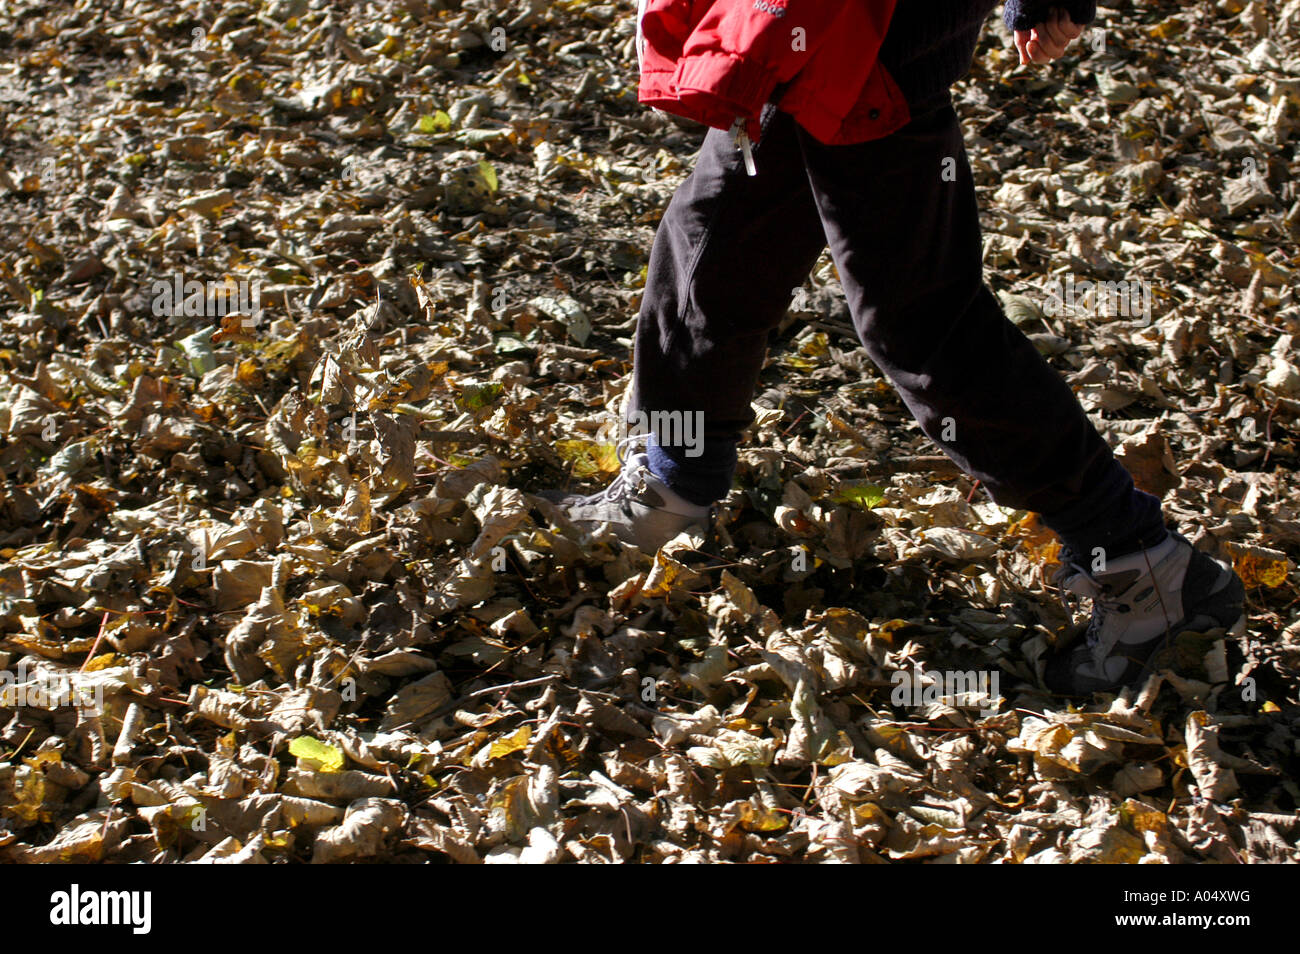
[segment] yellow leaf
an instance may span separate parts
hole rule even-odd
[[[62,761],[62,756],[60,751],[56,750],[47,750],[37,753],[29,758],[24,758],[23,762],[34,769],[38,769],[42,766],[48,764],[54,764]]]
[[[849,762],[854,760],[853,743],[842,729],[837,734],[830,752],[819,760],[820,765],[831,767]]]
[[[655,565],[643,584],[640,595],[646,598],[666,598],[676,589],[681,589],[683,583],[689,583],[697,580],[697,575],[682,563],[668,556],[661,551],[655,554]]]
[[[289,752],[299,759],[300,767],[321,772],[337,772],[342,770],[344,763],[344,754],[340,749],[309,736],[301,736],[290,741]]]
[[[497,174],[493,166],[485,160],[480,160],[478,164],[478,168],[481,175],[488,188],[490,193],[494,194],[497,192],[499,185]]]
[[[527,799],[528,779],[521,776],[507,781],[502,788],[489,802],[489,809],[493,814],[500,813],[498,817],[503,824],[509,838],[521,838],[526,834],[530,825],[531,810]]]
[[[1099,854],[1096,860],[1105,864],[1136,864],[1146,852],[1143,842],[1134,835],[1121,828],[1116,827],[1107,830],[1103,836]]]
[[[622,468],[615,445],[598,443],[579,439],[558,441],[554,447],[561,458],[572,465],[574,476],[578,478],[588,478],[606,475],[610,476],[618,474]]]
[[[1234,568],[1248,589],[1263,586],[1271,588],[1281,586],[1286,580],[1290,564],[1285,554],[1271,549],[1240,544],[1229,544],[1228,549],[1232,556]]]
[[[882,504],[885,498],[884,488],[874,484],[858,482],[844,482],[837,487],[832,497],[833,502],[859,506],[863,509],[870,510]]]
[[[744,802],[739,805],[740,826],[749,832],[768,832],[782,830],[788,825],[789,817],[775,809],[764,807],[757,807],[750,802]]]
[[[497,759],[521,750],[527,746],[531,738],[531,726],[521,726],[516,732],[509,736],[499,738],[491,744],[488,755],[489,759]]]
[[[805,340],[799,349],[800,353],[809,357],[817,358],[826,357],[829,353],[829,338],[824,332],[818,332]]]
[[[1159,23],[1147,29],[1147,33],[1154,38],[1160,40],[1171,40],[1181,35],[1187,28],[1187,23],[1175,16],[1171,16]]]
[[[1054,533],[1042,525],[1036,513],[1029,512],[1010,524],[1005,533],[1006,537],[1021,538],[1024,552],[1031,561],[1045,568],[1059,563],[1060,543]]]
[[[906,636],[904,631],[913,627],[907,620],[895,618],[880,625],[876,631],[872,634],[875,638],[893,646],[895,634]]]
[[[449,130],[452,124],[450,117],[446,112],[439,110],[432,114],[426,114],[419,117],[416,127],[419,132],[425,134],[432,134]]]
[[[1166,831],[1168,826],[1167,816],[1162,812],[1130,797],[1119,807],[1119,816],[1124,823],[1134,831],[1139,833],[1147,831],[1162,833]]]
[[[118,663],[118,656],[112,652],[98,655],[88,660],[82,671],[91,672],[96,671],[111,667]]]
[[[2,807],[5,814],[27,825],[52,821],[53,810],[62,799],[63,789],[48,782],[44,773],[39,766],[45,762],[60,761],[58,753],[50,752],[39,755],[34,759],[23,760],[33,769],[14,785],[13,797]]]
[[[874,730],[881,738],[884,743],[883,747],[895,753],[905,753],[908,748],[908,741],[905,726],[893,723],[883,723],[875,726]]]

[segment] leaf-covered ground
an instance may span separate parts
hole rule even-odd
[[[0,859],[10,861],[627,861],[1270,862],[1299,859],[1300,682],[1297,301],[1300,2],[1103,5],[1103,31],[1048,71],[1018,70],[1005,30],[992,18],[958,98],[984,206],[988,279],[1185,534],[1238,566],[1248,585],[1250,627],[1242,640],[1183,642],[1178,667],[1136,691],[1075,706],[1032,687],[1032,665],[1072,619],[1049,581],[1056,547],[1030,514],[1002,510],[937,454],[855,343],[829,260],[821,261],[776,339],[758,398],[761,413],[714,535],[645,555],[568,527],[530,491],[606,482],[644,267],[655,225],[701,135],[635,103],[632,3],[477,0],[202,2],[9,0],[0,18],[0,644]],[[1095,281],[1141,280],[1152,290],[1150,321],[1090,307],[1043,314],[1048,274]],[[895,673],[1000,672],[993,694],[894,704]],[[262,314],[222,314],[215,288],[258,282]],[[76,689],[103,706],[68,705]]]

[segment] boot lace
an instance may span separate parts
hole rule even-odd
[[[1096,580],[1086,569],[1075,562],[1071,553],[1067,550],[1062,553],[1063,565],[1054,575],[1053,582],[1060,590],[1062,605],[1070,613],[1072,608],[1064,596],[1067,592],[1090,598],[1092,602],[1092,614],[1084,637],[1086,647],[1096,656],[1103,650],[1101,635],[1109,615],[1129,612],[1131,607],[1107,585]]]
[[[633,434],[620,439],[615,444],[616,453],[621,466],[619,473],[599,495],[608,501],[618,503],[626,510],[629,499],[639,490],[640,482],[632,480],[632,475],[639,475],[641,470],[628,467],[628,451],[639,443],[643,443],[648,439],[646,434]]]

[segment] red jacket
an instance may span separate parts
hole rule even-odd
[[[751,140],[759,140],[759,113],[778,85],[788,83],[777,104],[818,140],[827,144],[847,144],[883,137],[905,124],[910,116],[904,96],[876,57],[898,0],[639,0],[637,46],[641,69],[638,101],[726,130],[739,120]]]

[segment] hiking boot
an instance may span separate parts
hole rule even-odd
[[[651,472],[647,455],[643,451],[623,459],[623,450],[629,441],[645,440],[640,434],[619,442],[619,456],[623,469],[603,491],[587,496],[560,491],[543,491],[537,495],[558,505],[574,525],[587,532],[595,531],[601,524],[608,524],[619,539],[636,546],[644,552],[652,554],[681,531],[693,528],[703,532],[709,524],[712,508],[688,502]]]
[[[1094,576],[1075,562],[1069,550],[1063,552],[1063,565],[1053,581],[1064,590],[1092,599],[1092,616],[1084,638],[1048,657],[1043,681],[1050,691],[1068,695],[1082,695],[1134,685],[1159,666],[1161,651],[1183,632],[1197,632],[1212,636],[1238,635],[1245,630],[1244,585],[1232,568],[1194,549],[1184,537],[1173,533],[1158,546],[1111,561],[1104,572]]]

